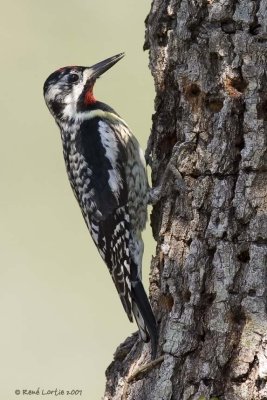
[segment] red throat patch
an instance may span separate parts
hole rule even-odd
[[[86,105],[90,105],[95,103],[96,102],[96,98],[94,97],[92,89],[89,89],[86,93],[84,98],[84,102]]]

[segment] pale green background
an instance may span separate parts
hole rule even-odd
[[[149,11],[150,3],[132,0],[18,0],[2,1],[0,22],[1,60],[1,121],[0,172],[1,176],[0,281],[0,399],[61,399],[80,398],[89,400],[100,399],[104,392],[104,372],[111,360],[116,347],[127,335],[136,330],[136,326],[128,322],[110,277],[89,236],[66,177],[59,132],[43,101],[42,86],[45,79],[54,70],[65,65],[90,65],[122,51],[126,51],[126,57],[98,81],[95,93],[97,97],[111,105],[129,123],[144,148],[150,131],[154,92],[153,84],[148,67],[148,54],[142,51],[144,36],[144,20]],[[16,396],[13,392],[17,389],[83,389],[83,397],[59,396]],[[145,236],[146,250],[144,276],[147,285],[151,255],[155,249],[149,228]]]

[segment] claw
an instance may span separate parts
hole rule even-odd
[[[163,195],[162,192],[162,188],[159,184],[159,186],[153,188],[149,190],[148,204],[155,205],[160,199]]]
[[[167,194],[167,186],[168,184],[167,175],[171,172],[175,179],[175,184],[174,188],[180,193],[186,193],[188,190],[184,181],[178,169],[177,165],[179,165],[181,157],[184,155],[184,152],[193,151],[195,150],[195,143],[191,142],[185,142],[174,146],[170,160],[163,175],[161,179],[161,183],[156,187],[151,189],[148,202],[153,205],[157,203],[163,196]]]

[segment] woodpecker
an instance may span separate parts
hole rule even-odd
[[[89,67],[75,66],[69,66],[58,69],[49,76],[44,84],[44,95],[45,101],[60,130],[67,173],[72,189],[81,209],[83,217],[94,242],[110,273],[128,317],[132,323],[134,317],[138,326],[141,338],[145,342],[151,341],[152,359],[156,357],[157,343],[157,324],[142,283],[141,271],[142,267],[143,245],[141,234],[145,226],[147,218],[147,206],[149,191],[144,155],[137,140],[124,120],[109,106],[95,99],[93,92],[95,81],[123,57],[125,53],[121,53]]]

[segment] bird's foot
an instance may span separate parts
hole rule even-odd
[[[192,142],[186,142],[174,146],[170,160],[161,179],[161,183],[157,186],[151,189],[149,195],[149,203],[153,205],[157,203],[162,197],[168,195],[170,191],[176,190],[180,193],[186,192],[187,188],[185,183],[178,169],[181,162],[186,155],[190,152],[194,151],[196,145]],[[170,173],[174,179],[174,184],[170,188],[168,177]]]

